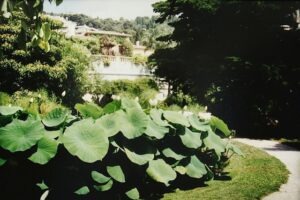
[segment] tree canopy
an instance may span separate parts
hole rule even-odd
[[[56,95],[59,97],[64,90],[67,94],[64,98],[65,103],[71,105],[80,100],[84,92],[84,87],[87,81],[87,69],[89,61],[87,55],[87,49],[85,52],[83,47],[78,44],[73,44],[72,41],[66,39],[62,36],[54,32],[49,40],[49,46],[51,47],[47,53],[28,41],[26,50],[21,47],[18,39],[22,28],[20,19],[25,20],[30,20],[19,12],[14,12],[14,18],[10,18],[0,17],[0,87],[1,91],[10,93],[11,94],[17,91],[26,89],[34,91],[43,88]],[[43,22],[47,22],[53,30],[59,27],[58,23],[48,18],[43,18]],[[28,30],[24,33],[26,37],[30,37],[30,31]]]
[[[259,137],[268,136],[260,134],[266,130],[273,131],[275,127],[282,135],[284,130],[286,135],[293,135],[292,131],[300,121],[296,114],[300,109],[298,104],[300,95],[299,90],[300,84],[299,80],[300,68],[297,53],[300,44],[296,10],[300,8],[300,3],[295,1],[288,2],[270,1],[251,1],[191,0],[169,0],[155,3],[154,10],[160,14],[158,21],[162,22],[174,16],[179,18],[168,25],[175,28],[174,33],[160,39],[164,41],[173,41],[177,44],[175,48],[168,48],[157,50],[150,60],[157,67],[156,74],[164,78],[173,85],[175,91],[179,89],[197,96],[199,100],[208,104],[210,108],[230,122],[233,127],[237,128],[240,134],[248,134],[256,132]]]
[[[77,25],[85,25],[102,30],[111,31],[123,32],[132,35],[132,42],[140,41],[144,45],[150,48],[156,48],[160,47],[164,44],[156,40],[156,38],[172,33],[172,28],[165,23],[160,24],[156,22],[157,18],[156,16],[148,17],[137,17],[133,20],[129,20],[122,18],[115,20],[110,18],[104,19],[98,18],[94,18],[87,16],[83,14],[61,14],[61,16],[66,18],[77,23]]]

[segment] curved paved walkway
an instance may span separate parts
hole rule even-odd
[[[281,186],[279,191],[271,194],[263,198],[263,200],[300,200],[300,152],[288,146],[278,143],[280,142],[265,140],[257,140],[238,138],[234,140],[244,143],[261,149],[265,151],[269,154],[277,158],[286,165],[287,168],[290,172],[289,178],[287,183]]]

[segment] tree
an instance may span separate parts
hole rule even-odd
[[[161,39],[165,41],[175,41],[177,45],[175,48],[168,48],[157,50],[150,60],[157,66],[156,74],[164,78],[172,84],[174,88],[197,96],[200,101],[207,103],[212,110],[222,117],[238,130],[238,134],[262,137],[269,136],[267,130],[274,136],[296,136],[293,131],[300,122],[298,115],[300,108],[298,103],[300,99],[300,83],[298,78],[300,74],[300,68],[297,53],[300,43],[300,36],[295,18],[295,11],[300,8],[300,2],[241,1],[201,0],[167,0],[154,4],[155,11],[161,13],[158,21],[162,22],[174,16],[178,16],[178,20],[169,24],[176,30],[170,35]]]
[[[0,90],[11,94],[17,91],[26,89],[28,90],[35,91],[41,88],[45,88],[50,93],[61,96],[62,92],[66,90],[66,95],[63,99],[69,106],[81,100],[87,80],[87,74],[88,58],[82,46],[75,44],[58,34],[54,33],[49,41],[51,48],[48,52],[46,52],[29,43],[26,51],[19,47],[18,37],[21,31],[21,24],[20,19],[27,18],[21,13],[13,13],[15,18],[8,18],[0,17],[0,53]],[[58,26],[49,19],[43,19],[49,23],[51,28],[53,29]],[[25,32],[26,36],[30,37],[30,32]]]
[[[26,18],[21,19],[22,23],[21,30],[19,36],[19,43],[23,45],[23,49],[26,49],[26,43],[31,40],[32,44],[39,47],[46,52],[50,52],[50,46],[49,41],[51,37],[51,31],[49,23],[43,22],[41,14],[43,11],[44,0],[26,1],[28,0],[0,0],[0,6],[1,8],[0,13],[3,17],[8,18],[12,16],[14,11],[18,11],[22,10],[22,11]],[[61,4],[64,0],[47,0],[51,3],[54,2],[57,6]],[[30,40],[26,32],[30,32]]]

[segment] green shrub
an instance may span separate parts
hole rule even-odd
[[[0,106],[7,105],[11,103],[11,98],[10,97],[7,93],[1,92],[0,93]]]
[[[133,98],[138,97],[142,100],[142,104],[144,105],[144,101],[145,102],[150,100],[145,97],[153,98],[155,90],[157,94],[158,91],[158,86],[154,80],[153,79],[145,78],[139,78],[141,79],[133,80],[117,80],[113,81],[97,80],[88,87],[88,89],[92,94],[99,95],[106,95],[110,96],[112,95],[116,95]]]
[[[102,198],[107,199],[122,199],[126,197],[131,199],[150,198],[155,198],[155,194],[160,193],[166,189],[173,189],[187,181],[201,183],[221,174],[220,166],[227,161],[229,156],[234,152],[242,154],[235,146],[221,138],[230,136],[230,132],[225,124],[217,118],[206,121],[200,120],[196,115],[184,116],[177,112],[154,109],[150,110],[149,114],[145,113],[137,102],[129,99],[123,99],[119,101],[114,101],[102,108],[89,104],[79,104],[75,107],[83,117],[72,116],[68,110],[61,108],[56,108],[41,118],[29,114],[20,107],[0,106],[0,143],[1,187],[3,184],[2,196],[12,199],[20,193],[14,192],[22,190],[22,198],[37,199],[43,193],[36,190],[38,185],[42,190],[48,190],[52,199],[75,199],[85,194],[88,199]],[[31,162],[25,161],[27,157]]]
[[[21,14],[16,14],[14,18],[7,19],[0,16],[0,86],[1,90],[10,94],[20,90],[25,90],[25,89],[34,91],[39,89],[44,88],[58,96],[64,91],[66,91],[66,97],[63,99],[64,103],[71,106],[78,102],[83,93],[83,89],[88,81],[87,76],[87,70],[89,63],[88,57],[87,56],[89,52],[82,46],[75,44],[71,41],[67,40],[62,36],[53,32],[50,41],[51,50],[46,52],[35,46],[28,44],[26,50],[19,46],[18,38],[21,33],[21,24],[19,20],[20,18],[25,17]]]
[[[119,45],[121,55],[131,57],[133,52],[133,47],[132,43],[128,40],[126,39],[122,39],[120,42],[120,47]]]
[[[147,61],[148,63],[148,58],[146,56],[140,55],[134,55],[132,58],[133,63],[136,64],[142,65],[146,65]]]
[[[0,105],[3,106],[12,105],[16,105],[20,106],[27,112],[35,115],[39,114],[42,116],[46,115],[48,113],[55,108],[59,107],[63,107],[58,102],[57,98],[53,95],[49,95],[47,91],[43,89],[40,89],[35,92],[29,91],[28,90],[20,91],[15,92],[14,94],[10,96],[6,93],[0,92]]]

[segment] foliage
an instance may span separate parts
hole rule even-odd
[[[8,113],[1,112],[1,118],[9,118],[7,122],[0,125],[1,171],[12,170],[35,169],[35,176],[20,178],[15,179],[9,175],[1,178],[7,186],[3,195],[14,195],[13,191],[20,186],[28,190],[23,195],[24,199],[29,191],[31,197],[41,195],[40,191],[34,194],[32,187],[36,187],[36,182],[31,186],[25,183],[43,179],[42,186],[48,190],[51,198],[70,198],[74,199],[76,195],[87,195],[88,199],[102,196],[106,198],[128,197],[132,199],[143,198],[160,191],[152,188],[173,188],[186,179],[204,182],[220,174],[221,163],[227,161],[229,155],[235,152],[241,154],[237,147],[222,138],[228,137],[225,132],[214,132],[214,126],[210,126],[210,121],[204,121],[195,116],[186,117],[177,112],[152,109],[149,116],[136,101],[124,98],[120,101],[115,101],[103,108],[93,109],[87,109],[90,105],[80,105],[79,109],[83,117],[73,116],[67,110],[56,108],[45,116],[33,115],[20,108],[6,106],[2,108],[14,110]],[[60,183],[64,185],[62,193],[60,193]],[[34,163],[24,162],[25,157]],[[112,104],[116,105],[114,110],[111,110]],[[97,114],[100,109],[101,115]]]
[[[299,46],[299,33],[296,10],[300,8],[299,2],[281,2],[253,1],[249,2],[237,1],[227,1],[215,0],[211,1],[201,0],[197,1],[191,0],[168,0],[154,4],[154,10],[160,14],[158,21],[162,22],[177,15],[178,19],[168,24],[174,28],[174,33],[160,39],[166,42],[175,42],[177,46],[157,50],[150,60],[153,66],[157,66],[156,74],[164,79],[172,85],[176,93],[180,88],[183,92],[196,96],[199,101],[209,106],[212,111],[231,123],[237,130],[237,134],[255,137],[285,137],[300,137],[293,131],[296,127],[289,124],[300,124],[298,115],[299,105],[299,64],[296,53]]]
[[[133,52],[133,46],[131,42],[125,39],[123,40],[121,40],[119,48],[120,48],[120,52],[122,56],[123,55],[126,56],[131,57]]]
[[[172,32],[172,28],[165,23],[159,24],[155,22],[157,18],[156,16],[150,17],[137,17],[133,20],[128,20],[122,18],[118,20],[114,20],[110,18],[106,19],[94,18],[81,14],[62,14],[63,17],[67,17],[70,20],[75,22],[79,25],[85,25],[102,30],[122,32],[133,35],[132,39],[131,37],[132,42],[140,41],[141,43],[149,48],[156,49],[167,44],[155,40],[160,37],[168,34]]]
[[[47,53],[30,45],[26,51],[19,48],[18,35],[21,30],[21,25],[18,19],[25,17],[20,13],[15,13],[13,19],[0,18],[1,23],[0,28],[0,38],[1,44],[0,49],[1,53],[0,68],[0,87],[2,91],[10,93],[17,91],[26,89],[35,91],[41,88],[44,88],[58,96],[64,91],[66,91],[66,95],[63,100],[64,103],[71,105],[79,101],[87,80],[86,70],[88,65],[87,53],[81,45],[75,44],[59,35],[54,33],[49,41],[51,48],[51,50]]]
[[[139,65],[144,65],[145,66],[148,60],[149,59],[145,56],[141,55],[137,54],[139,55],[134,55],[132,58],[133,63]]]
[[[8,18],[12,16],[15,17],[13,11],[17,11],[21,10],[26,17],[21,19],[21,23],[22,25],[18,40],[18,41],[26,50],[26,42],[29,42],[28,37],[25,33],[30,32],[30,39],[32,45],[40,47],[40,49],[46,52],[50,52],[50,45],[49,41],[51,37],[51,26],[49,23],[42,20],[42,16],[44,0],[29,1],[21,0],[1,0],[0,3],[1,8],[0,13],[2,17]],[[49,0],[50,3],[53,2],[57,5],[61,4],[63,0]]]
[[[94,37],[90,37],[80,38],[72,37],[71,39],[74,43],[79,44],[87,48],[90,52],[90,54],[99,54],[101,53],[101,49],[100,40],[98,38]]]
[[[49,95],[47,91],[43,89],[41,89],[35,92],[25,90],[23,91],[18,91],[11,95],[11,96],[6,93],[0,92],[0,106],[9,105],[18,105],[22,107],[26,112],[34,114],[39,114],[43,116],[45,115],[55,108],[63,108],[59,103],[56,97],[52,95]]]
[[[113,95],[118,95],[124,97],[134,98],[138,97],[140,102],[143,107],[148,107],[149,105],[149,99],[151,99],[155,97],[155,96],[158,92],[158,86],[154,80],[153,79],[145,78],[140,78],[142,79],[132,80],[119,80],[111,81],[99,80],[93,83],[89,86],[89,89],[91,93],[96,95],[97,96],[102,95],[105,97],[110,97]],[[94,102],[99,103],[98,99]],[[102,102],[100,98],[100,105],[101,103]],[[105,98],[103,98],[103,101],[105,101]],[[106,103],[108,102],[103,102]]]

